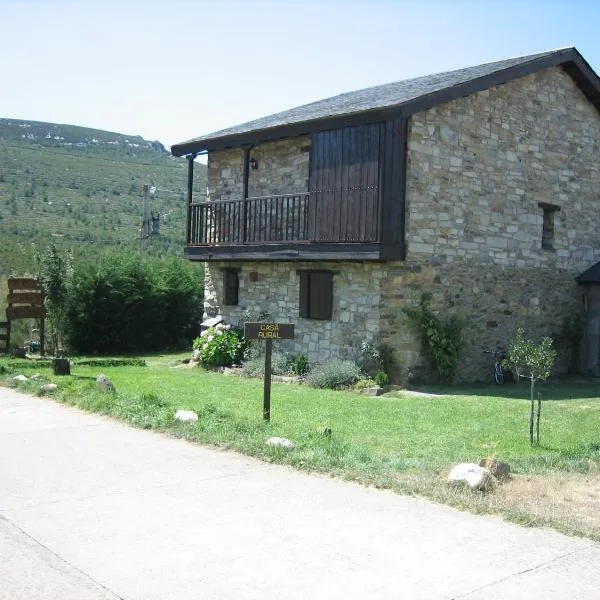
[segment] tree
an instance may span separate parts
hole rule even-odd
[[[46,313],[51,330],[50,335],[56,357],[62,356],[66,351],[64,338],[66,322],[69,290],[72,277],[72,253],[68,251],[61,255],[53,243],[41,253],[36,255],[36,261],[38,265],[38,279],[43,290]]]
[[[523,328],[519,328],[516,332],[515,338],[509,347],[507,357],[503,362],[503,366],[515,369],[519,378],[530,378],[530,399],[531,403],[530,420],[530,443],[534,445],[534,418],[535,408],[534,404],[535,382],[539,380],[545,380],[549,377],[556,358],[556,351],[553,347],[553,340],[549,337],[545,337],[538,343],[530,339],[525,339]],[[536,444],[539,445],[539,422],[541,411],[541,399],[538,393],[538,402],[536,436]]]

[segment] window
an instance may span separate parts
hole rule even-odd
[[[539,203],[539,207],[543,209],[543,220],[542,237],[541,248],[547,250],[554,250],[554,214],[561,208],[555,205],[544,203]]]
[[[332,317],[333,293],[333,272],[329,271],[299,271],[300,283],[299,316],[312,319],[330,320]]]
[[[230,306],[238,305],[239,279],[239,269],[231,268],[222,269],[223,275],[223,283],[224,297],[223,304]]]

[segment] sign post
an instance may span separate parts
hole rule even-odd
[[[270,407],[271,373],[272,347],[273,340],[294,339],[294,324],[280,323],[266,323],[246,322],[244,326],[244,338],[249,339],[266,340],[265,356],[264,379],[263,418],[266,421],[270,421]]]

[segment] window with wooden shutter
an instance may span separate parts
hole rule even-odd
[[[300,281],[299,316],[312,319],[329,320],[332,318],[333,300],[333,273],[330,271],[299,271]]]
[[[224,294],[223,305],[232,306],[238,305],[239,281],[238,269],[232,269],[228,268],[223,270],[223,286]]]

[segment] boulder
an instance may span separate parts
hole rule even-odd
[[[511,469],[509,464],[505,462],[500,461],[490,458],[484,458],[479,462],[479,466],[486,468],[496,479],[501,480],[510,478]]]
[[[103,374],[99,374],[96,379],[96,388],[102,391],[111,392],[115,392],[115,388],[113,383],[107,376]]]
[[[453,467],[448,477],[448,482],[468,485],[471,489],[476,490],[487,491],[495,488],[497,481],[495,477],[491,474],[489,470],[474,463],[462,463]]]
[[[198,421],[198,415],[194,411],[184,410],[178,410],[175,414],[175,419],[180,421],[187,422],[194,422]]]
[[[29,379],[25,376],[21,374],[14,376],[13,379],[15,381],[21,382],[25,382]]]
[[[382,395],[384,392],[384,388],[378,387],[370,387],[368,388],[364,388],[361,392],[362,394],[375,397]]]
[[[52,393],[56,391],[58,387],[57,384],[51,383],[40,386],[42,387],[39,390],[43,393]]]
[[[285,438],[277,437],[270,437],[265,443],[270,446],[280,447],[286,449],[291,450],[295,448],[295,443],[290,440]]]

